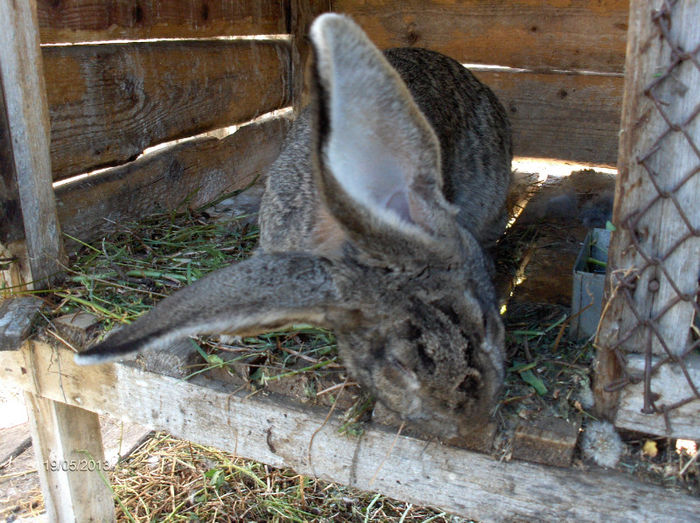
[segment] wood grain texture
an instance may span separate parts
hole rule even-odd
[[[31,393],[25,393],[25,401],[29,414],[30,429],[37,470],[40,479],[48,521],[94,521],[106,522],[115,520],[113,499],[110,487],[104,483],[96,466],[105,469],[102,440],[98,415],[78,407],[40,397]]]
[[[43,300],[35,296],[25,296],[0,300],[0,350],[17,350],[28,335],[35,320],[44,304]]]
[[[133,162],[57,188],[58,212],[62,226],[66,233],[87,242],[101,237],[120,223],[136,220],[159,210],[176,208],[185,202],[193,209],[215,199],[224,193],[244,188],[265,171],[268,166],[278,155],[289,124],[289,118],[282,116],[243,126],[234,133],[220,140],[216,138],[202,138],[185,142],[145,156]]]
[[[659,36],[660,32],[651,19],[663,2],[632,2],[630,47],[620,143],[619,173],[614,209],[614,222],[618,227],[610,246],[610,268],[617,271],[633,271],[639,277],[632,290],[634,314],[621,292],[616,295],[604,320],[603,338],[625,337],[624,349],[633,352],[643,352],[650,336],[653,354],[667,354],[658,339],[663,338],[669,350],[678,355],[686,350],[694,312],[692,300],[678,302],[678,291],[688,296],[697,296],[700,267],[700,236],[688,237],[690,227],[700,232],[700,159],[696,150],[700,143],[700,117],[687,124],[682,125],[700,105],[700,71],[689,61],[675,68],[673,74],[649,91],[660,101],[664,116],[647,95],[647,88],[670,66],[670,47]],[[674,8],[669,38],[683,49],[697,49],[700,43],[700,2],[681,3]],[[693,138],[694,148],[681,132],[671,132],[661,142],[656,142],[669,128],[667,120]],[[639,316],[644,320],[654,318],[658,336],[642,325],[635,329]],[[643,212],[632,228],[620,223]],[[673,194],[673,198],[660,198],[654,182],[663,190]],[[683,208],[688,225],[679,213],[678,207]],[[649,259],[659,260],[659,264],[648,264]],[[640,163],[641,158],[646,160],[646,167]],[[635,238],[639,246],[632,245]]]
[[[18,188],[16,180],[9,125],[5,105],[3,89],[0,89],[0,243],[5,244],[23,238],[24,234],[22,215]]]
[[[4,427],[0,428],[0,463],[3,467],[4,474],[8,473],[9,460],[13,460],[19,456],[28,449],[31,448],[31,439],[29,432],[28,424],[25,422],[9,427]]]
[[[574,419],[569,421],[551,416],[543,416],[529,422],[523,421],[516,427],[512,443],[513,458],[554,466],[565,467],[570,466],[581,426],[581,419]]]
[[[278,467],[289,466],[302,474],[378,492],[414,503],[433,506],[470,518],[487,521],[608,521],[612,519],[623,521],[687,521],[695,519],[700,508],[700,499],[636,481],[615,471],[562,469],[516,461],[500,462],[486,455],[446,446],[369,426],[358,439],[339,434],[340,418],[332,416],[324,425],[327,410],[286,402],[280,398],[255,396],[219,389],[209,380],[196,378],[186,382],[145,372],[125,364],[110,364],[92,367],[77,367],[72,361],[73,352],[30,341],[21,352],[0,352],[0,377],[10,386],[16,386],[75,405],[165,430],[179,437],[225,450]],[[29,353],[35,364],[28,370],[21,356]],[[61,373],[51,371],[60,363]]]
[[[652,19],[664,2],[633,0],[630,15],[630,34],[617,182],[613,219],[617,229],[611,239],[608,267],[608,307],[601,321],[598,344],[603,351],[619,345],[624,351],[666,354],[661,339],[672,354],[681,355],[687,350],[694,313],[693,298],[681,302],[678,292],[690,297],[697,296],[700,267],[700,236],[689,236],[689,226],[700,231],[700,172],[697,152],[681,132],[671,132],[661,142],[656,141],[669,129],[666,119],[694,139],[696,148],[700,142],[700,117],[682,125],[700,105],[700,71],[689,61],[675,68],[672,74],[649,90],[649,86],[659,81],[671,63],[670,49]],[[700,2],[678,2],[672,10],[669,39],[684,49],[697,49],[700,44]],[[611,382],[616,377],[610,369],[601,367],[601,378]],[[618,276],[631,276],[631,286],[620,285]],[[648,95],[649,91],[659,101],[664,117]],[[660,197],[655,184],[674,197]],[[688,223],[679,215],[678,207],[683,209]],[[653,321],[654,331],[647,325]]]
[[[643,414],[643,380],[639,383],[627,386],[620,394],[619,406],[614,421],[616,426],[634,431],[683,439],[700,440],[700,399],[691,402],[671,412],[669,416],[670,426],[668,431],[663,414]],[[695,396],[678,364],[664,364],[651,379],[651,388],[658,395],[657,404],[668,405]],[[696,384],[700,384],[700,355],[692,354],[684,359],[690,379]],[[636,354],[628,355],[627,370],[634,375],[639,377],[643,376],[645,363],[644,356]],[[657,358],[653,358],[651,362],[656,363]]]
[[[44,79],[41,73],[42,63],[34,2],[0,2],[0,19],[4,28],[0,32],[0,79],[3,91],[6,119],[4,123],[9,131],[12,165],[6,165],[12,172],[3,174],[3,181],[15,175],[18,196],[22,210],[28,257],[35,288],[42,288],[51,284],[60,273],[60,267],[63,257],[61,238],[51,181],[51,159],[49,153],[49,120]],[[9,183],[3,191],[11,201],[14,196],[13,184]]]
[[[290,14],[288,31],[292,36],[292,76],[293,80],[292,91],[293,106],[295,114],[308,103],[309,85],[307,71],[311,57],[311,48],[308,33],[311,24],[316,17],[326,11],[331,11],[331,0],[291,0],[289,4]]]
[[[49,47],[43,49],[51,126],[51,155],[54,179],[59,179],[102,166],[115,165],[133,158],[149,146],[249,120],[289,103],[290,49],[287,41],[192,41]]]
[[[42,43],[80,42],[121,39],[131,40],[161,38],[197,38],[227,35],[281,34],[285,32],[285,2],[277,0],[178,0],[38,0],[38,18]]]
[[[388,0],[333,0],[333,10],[351,14],[381,48],[408,46],[424,47],[442,52],[464,63],[491,64],[519,68],[605,71],[619,73],[623,71],[627,25],[628,0],[557,0],[544,2],[537,0],[465,0],[458,2],[451,0],[406,1]]]
[[[671,256],[668,249],[687,233],[687,227],[680,218],[670,198],[659,200],[647,211],[634,230],[621,226],[621,221],[648,206],[657,192],[639,159],[645,157],[667,125],[644,91],[669,65],[669,49],[651,20],[655,10],[663,6],[661,1],[634,0],[631,5],[625,96],[623,107],[617,182],[613,220],[618,229],[612,235],[609,253],[606,305],[599,328],[597,365],[594,392],[599,413],[614,420],[619,392],[608,392],[606,387],[620,378],[622,370],[613,350],[620,344],[624,351],[638,352],[648,350],[656,354],[666,354],[657,337],[646,327],[638,324],[637,314],[644,321],[656,315],[675,299],[675,292],[660,268],[652,265],[641,271],[647,263],[633,243],[635,237],[647,256],[667,259],[662,263],[681,291],[691,295],[697,292],[697,277],[700,264],[700,239],[696,236],[687,240]],[[655,91],[672,122],[681,123],[700,102],[700,90],[696,88],[684,89],[684,86],[700,85],[700,72],[687,62]],[[680,133],[671,133],[649,160],[650,169],[663,173],[656,181],[665,189],[673,188],[699,161]],[[678,302],[657,322],[657,330],[673,353],[678,354],[686,350],[693,314],[692,303]],[[695,22],[700,16],[700,4],[681,2],[676,7],[670,35],[687,49],[696,49],[700,42],[700,26]],[[700,226],[700,216],[697,196],[700,192],[700,172],[696,174],[677,191],[676,198],[688,211],[696,231]],[[616,275],[637,275],[632,293],[633,312],[616,280]],[[700,135],[700,120],[696,117],[689,131],[697,142]],[[658,424],[649,415],[647,431],[655,431]],[[670,420],[673,426],[677,413],[672,413]],[[672,390],[656,390],[664,395]],[[684,380],[678,377],[681,387]]]
[[[474,70],[475,75],[494,91],[504,106],[513,127],[514,154],[520,156],[542,157],[614,165],[617,158],[618,137],[623,84],[623,77],[607,76],[478,70]]]

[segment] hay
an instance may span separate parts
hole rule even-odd
[[[415,507],[409,504],[302,476],[290,470],[282,470],[236,457],[232,454],[172,438],[161,432],[146,442],[112,472],[111,481],[117,502],[117,521],[329,521],[419,521],[454,522],[462,520],[432,509]]]

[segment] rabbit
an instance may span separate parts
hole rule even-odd
[[[504,110],[492,92],[456,61],[438,53],[418,48],[397,48],[381,53],[349,17],[326,13],[315,20],[309,33],[315,59],[311,70],[312,102],[297,116],[279,156],[270,168],[260,210],[260,245],[251,258],[214,272],[163,300],[152,311],[76,357],[80,365],[107,362],[144,349],[162,349],[184,336],[217,333],[251,335],[301,322],[331,329],[336,335],[339,354],[350,375],[369,389],[385,407],[419,430],[450,441],[468,434],[488,417],[504,377],[504,331],[490,274],[490,262],[483,248],[502,233],[505,222],[504,204],[511,177],[511,129]]]

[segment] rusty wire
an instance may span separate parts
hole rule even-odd
[[[628,232],[629,244],[621,249],[634,248],[645,262],[633,270],[611,271],[610,277],[615,290],[614,294],[622,299],[634,318],[632,325],[626,332],[621,333],[609,348],[613,350],[622,370],[622,378],[605,386],[608,392],[619,390],[629,384],[643,381],[644,400],[642,413],[663,415],[669,433],[671,411],[700,398],[699,384],[694,384],[686,364],[687,355],[700,350],[700,332],[693,335],[691,326],[687,346],[678,354],[668,344],[659,328],[660,319],[681,301],[692,305],[696,319],[700,317],[700,280],[693,294],[683,293],[664,264],[678,248],[691,239],[700,237],[700,228],[694,226],[690,216],[697,220],[700,209],[697,198],[687,209],[677,197],[678,192],[693,178],[700,175],[700,147],[689,130],[690,126],[700,114],[700,103],[679,121],[673,121],[665,107],[668,102],[658,98],[656,94],[657,88],[670,79],[684,63],[700,70],[700,43],[691,50],[684,49],[674,40],[670,30],[677,0],[665,0],[660,8],[652,14],[652,20],[661,37],[671,49],[669,62],[662,72],[644,89],[644,93],[667,126],[646,152],[634,160],[643,167],[646,175],[644,181],[652,197],[645,205],[621,217],[618,227]],[[678,214],[678,219],[684,223],[686,230],[663,255],[654,255],[646,249],[635,233],[647,212],[663,200],[671,201]],[[697,163],[671,188],[662,187],[663,176],[652,167],[650,159],[666,145],[668,136],[679,133],[683,136],[697,159]],[[638,311],[634,298],[634,290],[640,275],[648,270],[661,271],[675,292],[675,297],[654,314]],[[687,397],[669,404],[660,404],[658,395],[652,389],[652,377],[662,366],[671,363],[678,364],[690,388],[691,394]],[[643,377],[631,375],[626,369],[624,343],[643,332],[645,364]],[[654,361],[652,351],[655,339],[665,352]]]

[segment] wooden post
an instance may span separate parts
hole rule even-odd
[[[3,124],[4,147],[11,156],[11,161],[4,160],[3,165],[12,171],[17,184],[7,184],[6,196],[11,199],[18,194],[21,209],[13,210],[14,220],[21,213],[33,288],[47,288],[60,274],[64,256],[52,183],[50,152],[50,130],[35,1],[0,0],[0,19],[2,23],[0,34],[0,66],[6,118]],[[41,398],[28,392],[25,397],[32,428],[32,440],[49,520],[54,521],[109,521],[115,519],[111,491],[94,468],[104,463],[98,415],[80,408]],[[17,232],[8,231],[9,239]],[[7,180],[9,173],[5,172],[2,180]]]
[[[595,391],[599,414],[613,418],[617,398],[604,388],[619,378],[622,371],[620,360],[612,352],[614,347],[626,352],[645,352],[650,362],[652,354],[680,356],[687,350],[697,294],[700,263],[700,206],[698,202],[700,191],[699,155],[700,139],[700,117],[696,114],[700,103],[700,72],[697,66],[697,52],[700,42],[700,2],[667,3],[662,0],[632,0],[630,8],[625,88],[621,126],[617,182],[613,221],[617,229],[611,239],[607,290],[608,302],[601,319],[597,342],[599,350]]]
[[[52,184],[50,153],[50,132],[47,100],[37,22],[35,1],[21,2],[2,0],[0,4],[0,19],[3,27],[0,33],[0,69],[14,169],[24,223],[25,235],[31,271],[36,287],[46,287],[60,272],[60,265],[63,259],[62,244]]]
[[[111,491],[107,482],[107,475],[98,416],[92,412],[26,393],[25,400],[28,408],[34,452],[47,514],[49,521],[94,521],[114,521],[114,504]]]
[[[331,10],[331,0],[291,0],[289,7],[290,12],[288,32],[292,34],[292,79],[291,84],[292,92],[291,96],[295,115],[308,103],[308,85],[306,75],[306,71],[311,55],[311,49],[308,37],[309,28],[314,19],[324,12]]]

